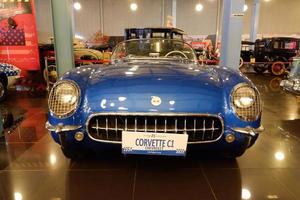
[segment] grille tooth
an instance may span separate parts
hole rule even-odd
[[[155,116],[144,114],[146,115],[134,115],[130,113],[127,115],[122,114],[118,114],[100,113],[102,114],[93,115],[89,120],[87,126],[87,130],[89,134],[92,138],[96,140],[109,141],[120,143],[121,139],[122,131],[128,131],[166,133],[189,134],[188,143],[199,142],[211,142],[215,141],[219,139],[223,133],[223,123],[222,119],[216,116],[196,115],[189,116],[188,113],[186,116],[182,115],[177,116],[175,115],[163,115]]]

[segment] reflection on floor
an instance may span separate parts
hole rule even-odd
[[[22,122],[18,123],[0,139],[0,199],[9,200],[59,200],[66,199],[70,200],[83,199],[164,199],[202,199],[206,200],[215,199],[253,199],[257,200],[266,199],[300,199],[300,134],[299,130],[300,112],[300,99],[284,92],[278,88],[278,81],[269,76],[248,75],[255,82],[263,96],[264,106],[263,124],[267,131],[262,134],[254,147],[247,151],[245,155],[233,161],[216,158],[196,158],[192,157],[184,158],[178,158],[130,156],[125,158],[120,155],[106,156],[102,158],[77,161],[70,161],[63,156],[58,145],[51,140],[44,127],[47,109],[46,95],[10,94],[8,101],[1,107],[14,114],[14,118],[23,118]]]

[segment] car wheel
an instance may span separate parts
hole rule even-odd
[[[239,68],[240,68],[244,65],[244,61],[242,57],[240,57],[239,64]]]
[[[286,69],[285,64],[283,62],[279,61],[275,62],[271,65],[269,69],[270,73],[276,76],[279,76],[285,73]]]
[[[266,67],[265,65],[256,65],[258,66],[254,66],[253,68],[256,73],[261,74],[265,72],[267,68]]]
[[[0,80],[0,102],[4,101],[7,95],[7,88],[4,83]]]
[[[3,122],[4,120],[3,124],[3,128],[6,128],[4,129],[12,127],[14,123],[14,118],[12,113],[5,113],[7,114],[3,115]]]
[[[73,160],[80,160],[88,156],[89,156],[88,151],[87,151],[83,149],[75,148],[65,147],[61,147],[62,151],[65,156],[66,157]]]
[[[221,153],[222,157],[229,159],[234,159],[243,155],[245,152],[247,148],[241,148],[237,149],[227,150]]]

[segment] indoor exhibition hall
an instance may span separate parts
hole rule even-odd
[[[300,23],[300,0],[0,0],[0,200],[278,200],[300,200]]]

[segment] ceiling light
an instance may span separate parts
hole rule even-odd
[[[15,192],[14,195],[14,200],[22,200],[23,198],[22,194],[18,192]]]
[[[247,200],[251,198],[251,193],[248,189],[244,188],[242,188],[242,198],[243,200]]]
[[[281,151],[277,151],[274,155],[275,159],[281,161],[285,159],[285,154]]]
[[[264,0],[264,2],[270,2],[272,0]]]
[[[79,2],[75,2],[73,5],[75,10],[81,10],[81,4]]]
[[[245,13],[248,9],[248,5],[246,4],[244,4],[243,10]]]
[[[199,12],[203,10],[203,5],[201,3],[197,3],[199,4],[196,4],[195,9],[198,13]]]
[[[135,3],[131,3],[130,5],[130,9],[133,11],[136,11],[138,7],[139,6]]]

